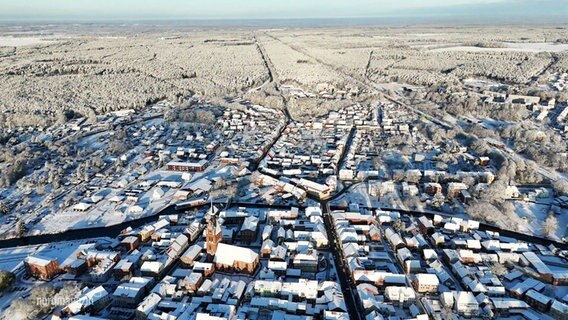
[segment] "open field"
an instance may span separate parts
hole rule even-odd
[[[235,96],[260,87],[274,77],[280,84],[294,86],[313,93],[342,91],[351,92],[361,100],[367,99],[368,90],[362,82],[377,84],[395,82],[410,85],[431,86],[442,82],[459,83],[465,78],[474,77],[514,84],[524,84],[542,75],[567,70],[568,50],[563,27],[530,28],[526,27],[405,27],[330,28],[257,30],[244,28],[231,30],[186,28],[171,30],[166,27],[129,29],[125,32],[120,26],[83,29],[76,26],[67,30],[48,26],[25,29],[7,26],[0,29],[0,84],[2,124],[48,124],[56,120],[58,113],[72,111],[88,116],[120,109],[139,108],[163,98],[176,103],[192,93],[202,97]],[[321,107],[321,102],[298,102],[298,109]],[[281,107],[281,103],[274,102],[273,107]],[[274,75],[270,74],[269,66],[274,68]]]

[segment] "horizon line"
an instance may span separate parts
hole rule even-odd
[[[568,25],[568,18],[562,14],[554,15],[531,15],[534,19],[519,21],[519,16],[513,16],[507,17],[498,21],[493,20],[490,24],[482,20],[491,19],[489,16],[482,18],[465,14],[421,14],[399,15],[391,14],[393,15],[371,16],[353,16],[321,17],[270,17],[250,18],[228,17],[115,17],[93,18],[54,18],[32,18],[28,17],[14,18],[8,18],[0,17],[0,23],[47,23],[54,24],[77,23],[108,23],[141,22],[218,22],[226,21],[229,22],[236,22],[307,21],[349,21],[382,19],[391,20],[420,19],[415,24],[450,24],[460,23],[467,25],[476,25],[480,24],[493,25],[532,25],[536,24],[541,25]],[[380,21],[367,21],[366,25],[373,24],[368,22],[374,22],[380,25]],[[401,24],[408,25],[410,22],[398,21]],[[549,19],[554,21],[545,21]]]

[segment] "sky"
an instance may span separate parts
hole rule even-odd
[[[568,22],[568,0],[405,0],[194,0],[0,0],[0,20],[72,20],[189,19],[291,19],[326,18],[421,17],[444,18],[453,17],[457,19],[478,19],[518,21],[529,19],[550,20]]]

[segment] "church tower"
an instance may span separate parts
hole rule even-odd
[[[212,206],[208,217],[208,221],[206,231],[206,245],[207,255],[214,256],[216,252],[218,244],[222,238],[222,230],[217,217],[216,212],[213,211],[214,207]]]

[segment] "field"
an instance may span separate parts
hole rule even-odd
[[[431,86],[443,83],[458,83],[471,77],[513,84],[523,84],[558,71],[567,72],[568,45],[564,43],[565,28],[495,27],[473,27],[469,28],[447,27],[369,27],[256,30],[244,28],[234,30],[181,28],[172,31],[166,27],[122,30],[119,26],[84,30],[77,26],[68,30],[46,26],[25,31],[11,27],[0,28],[0,93],[3,97],[0,107],[2,125],[39,124],[47,125],[56,120],[61,113],[73,112],[90,117],[119,109],[139,108],[158,100],[166,99],[177,104],[189,95],[204,97],[237,96],[260,88],[273,107],[282,107],[278,92],[264,86],[272,78],[282,85],[290,85],[313,93],[345,91],[353,92],[354,100],[365,100],[376,88],[384,89],[386,84],[394,82],[406,85]],[[296,102],[296,115],[301,117],[306,110],[322,107],[321,102],[309,101]],[[337,109],[340,105],[324,106],[324,110]]]

